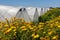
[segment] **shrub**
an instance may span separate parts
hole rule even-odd
[[[44,22],[48,21],[55,18],[56,17],[60,15],[60,9],[58,8],[53,8],[55,9],[51,9],[48,11],[43,15],[41,15],[38,19],[40,23],[41,21]]]

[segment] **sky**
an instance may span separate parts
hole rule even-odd
[[[0,0],[0,5],[6,5],[13,6],[17,6],[30,7],[60,7],[60,0]]]

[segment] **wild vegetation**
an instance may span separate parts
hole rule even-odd
[[[60,16],[60,8],[53,8],[51,9],[45,13],[45,14],[40,16],[39,18],[39,22],[42,22],[40,21],[45,22],[55,18],[56,17]]]
[[[28,22],[30,23],[23,21],[25,20],[21,18],[17,18],[15,17],[10,19],[12,20],[8,21],[7,17],[5,20],[7,20],[5,22],[1,21],[0,22],[0,40],[60,40],[60,9],[52,9],[45,14],[39,17],[39,22],[40,23],[36,24],[32,22]]]

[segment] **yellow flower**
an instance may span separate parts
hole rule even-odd
[[[41,22],[40,22],[39,24],[45,24]]]
[[[39,28],[42,28],[44,26],[42,25],[38,25]]]
[[[51,38],[53,39],[57,39],[58,36],[57,35],[53,37]]]
[[[12,30],[15,32],[16,30],[17,29]]]
[[[2,28],[2,25],[0,25],[0,28]]]
[[[28,29],[25,28],[21,30],[23,30],[24,31]]]
[[[40,37],[41,40],[44,38],[42,37]]]
[[[3,33],[5,34],[9,33],[12,29],[12,27],[5,32]]]
[[[42,37],[40,37],[40,40],[48,40],[46,38]]]
[[[54,32],[52,31],[48,32],[48,34],[50,35]]]
[[[26,27],[27,26],[22,26],[20,27],[23,31],[26,30],[27,30]]]
[[[37,34],[32,38],[38,38],[40,36]]]
[[[60,25],[57,26],[60,28]]]
[[[42,32],[45,34],[47,32]]]
[[[51,29],[53,26],[53,24],[50,24]]]
[[[15,26],[11,26],[12,30],[13,28],[16,29],[16,27]]]
[[[7,24],[3,25],[6,27],[9,27],[9,25]]]
[[[33,29],[33,27],[30,27],[30,29]]]
[[[34,38],[38,38],[40,36],[37,34],[33,33],[32,36]]]
[[[1,35],[0,38],[2,38]]]
[[[23,29],[27,27],[26,26],[22,26],[19,28]]]
[[[56,22],[56,24],[60,22],[56,21],[55,24]]]
[[[16,36],[16,33],[18,32],[14,32],[14,36]]]
[[[43,28],[40,28],[41,31]]]
[[[29,26],[30,29],[33,29],[33,27]]]
[[[45,36],[45,38],[46,40],[50,40],[50,37],[49,36]]]
[[[32,38],[35,34],[34,32],[32,35]]]

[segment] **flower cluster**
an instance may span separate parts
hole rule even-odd
[[[1,20],[0,25],[0,40],[59,40],[60,38],[60,16],[56,17],[55,19],[47,21],[43,23],[44,22],[40,22],[37,24],[32,23],[34,22],[29,22],[29,23],[24,21],[24,19],[19,18],[15,18],[15,17],[13,18],[9,21],[8,21],[7,17],[5,22],[3,22]]]

